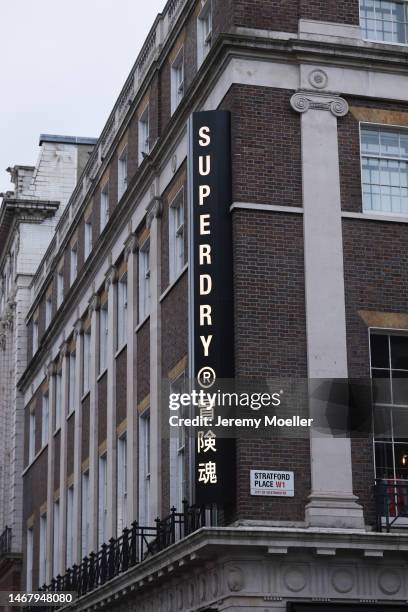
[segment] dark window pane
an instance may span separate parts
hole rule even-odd
[[[408,444],[394,444],[396,472],[396,478],[403,479],[408,479]]]
[[[379,368],[388,368],[389,366],[388,336],[372,334],[371,337],[371,366]]]
[[[392,444],[376,443],[375,446],[376,472],[376,478],[392,479],[394,476],[393,459],[392,448]]]
[[[399,442],[408,443],[408,408],[400,408],[392,407],[392,416],[393,436],[395,441]]]
[[[404,369],[408,370],[408,336],[391,336],[391,354],[392,368],[400,369]]]
[[[391,392],[390,375],[389,371],[383,370],[372,370],[373,384],[373,399],[374,403],[384,403],[388,404],[391,403]]]
[[[374,435],[376,439],[380,439],[379,438],[391,440],[392,438],[392,429],[391,410],[390,408],[376,407],[374,411]]]
[[[392,383],[393,391],[393,404],[401,404],[408,405],[408,372],[394,371],[392,372],[393,384]]]

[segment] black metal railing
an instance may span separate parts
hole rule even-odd
[[[6,526],[3,532],[0,537],[0,558],[6,555],[11,552],[12,530],[12,529]]]
[[[170,515],[164,519],[156,519],[154,527],[141,526],[136,522],[132,523],[131,528],[123,530],[123,534],[118,539],[111,539],[108,544],[104,544],[98,552],[85,557],[80,565],[75,565],[62,576],[58,576],[52,580],[50,585],[44,585],[40,590],[44,592],[75,592],[80,597],[104,584],[166,548],[204,526],[212,526],[216,524],[216,509],[189,507],[187,502],[183,502],[183,512],[178,513],[173,507]]]
[[[380,532],[385,528],[388,533],[393,528],[408,528],[408,482],[397,481],[390,479],[382,479],[376,481],[375,490],[377,517],[377,527]]]

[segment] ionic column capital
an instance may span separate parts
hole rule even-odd
[[[335,117],[344,117],[349,111],[349,105],[345,99],[334,93],[327,93],[304,90],[300,90],[292,96],[290,102],[292,107],[296,112],[305,113],[311,109],[316,110],[330,111]]]

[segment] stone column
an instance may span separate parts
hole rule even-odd
[[[64,342],[60,347],[60,351],[62,362],[62,381],[61,379],[62,391],[61,422],[60,445],[60,506],[59,510],[60,514],[60,563],[59,561],[60,572],[64,572],[66,568],[66,528],[67,494],[67,420],[69,385],[69,365],[68,361],[69,357],[68,343]]]
[[[160,229],[160,220],[162,212],[162,203],[160,198],[154,197],[148,208],[146,224],[150,231],[150,358],[150,439],[151,445],[150,468],[151,477],[150,484],[150,499],[149,524],[162,513],[161,500],[161,428],[160,421],[161,381],[161,308],[159,299],[161,294],[161,252]]]
[[[348,378],[342,234],[337,120],[348,113],[348,104],[344,99],[334,94],[315,91],[300,91],[293,95],[291,102],[293,109],[301,114],[304,227],[304,244],[308,374],[310,381],[310,396],[323,379],[344,379]],[[311,455],[312,489],[309,503],[306,509],[306,519],[310,526],[341,528],[364,528],[362,508],[356,503],[357,499],[353,494],[350,439],[334,437],[330,434],[313,430],[311,434]],[[310,399],[311,416],[320,408],[317,400]]]
[[[105,276],[105,289],[108,294],[108,328],[109,330],[107,348],[107,462],[107,538],[116,537],[116,516],[117,512],[116,497],[117,480],[116,465],[116,450],[117,446],[116,435],[116,365],[115,358],[117,313],[116,312],[117,294],[116,290],[117,272],[115,267],[111,266]]]
[[[56,371],[54,362],[50,362],[47,367],[47,375],[49,382],[48,396],[49,398],[49,420],[48,443],[47,485],[47,524],[46,547],[46,556],[47,560],[46,573],[46,583],[49,584],[53,577],[53,566],[52,562],[53,554],[53,529],[54,489],[54,462],[55,458],[54,445],[54,430],[55,400],[55,375]]]
[[[76,564],[80,563],[81,551],[81,544],[82,486],[81,477],[82,439],[81,435],[82,427],[82,408],[81,404],[82,388],[83,360],[83,321],[79,318],[75,325],[76,349],[76,383],[75,387],[76,395],[75,400],[74,449],[68,449],[68,452],[74,452],[74,507],[73,544],[73,559]]]
[[[137,259],[135,254],[137,247],[137,240],[135,234],[130,234],[125,243],[125,258],[127,262],[128,302],[127,311],[128,315],[127,326],[127,468],[128,472],[127,477],[127,500],[128,522],[129,524],[137,518],[138,472],[137,415],[137,391],[136,368],[137,349],[136,345],[137,337],[135,331],[137,324]]]
[[[99,326],[99,313],[100,301],[99,296],[95,293],[91,298],[89,302],[89,314],[91,318],[90,383],[90,415],[89,468],[90,528],[90,550],[96,551],[98,546],[98,382],[97,382],[99,370],[98,348]]]

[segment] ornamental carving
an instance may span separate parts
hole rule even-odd
[[[305,113],[311,109],[314,110],[330,111],[335,117],[343,117],[349,112],[349,106],[346,100],[343,98],[334,94],[330,94],[304,91],[300,91],[293,95],[290,102],[293,109],[300,113]]]
[[[161,218],[162,214],[163,207],[162,198],[158,196],[154,196],[152,200],[147,208],[146,225],[149,230],[154,218]]]

